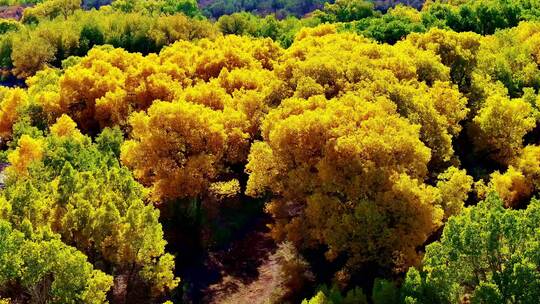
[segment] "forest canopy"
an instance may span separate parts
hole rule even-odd
[[[538,244],[540,173],[540,4],[530,0],[428,1],[420,9],[412,3],[381,9],[381,3],[365,1],[222,1],[116,0],[108,4],[76,0],[47,0],[36,3],[5,3],[25,5],[21,19],[0,19],[0,65],[3,73],[0,88],[0,303],[252,303],[254,293],[260,303],[535,303],[540,295]]]

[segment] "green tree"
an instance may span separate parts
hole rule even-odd
[[[189,17],[193,17],[202,16],[202,14],[199,8],[196,0],[165,0],[161,8],[162,13],[173,15],[173,14],[182,13]]]
[[[328,288],[327,286],[323,285],[316,294],[313,298],[303,300],[301,304],[367,304],[368,302],[367,298],[362,289],[357,287],[352,289],[345,293],[339,290],[335,284],[332,288]]]
[[[54,19],[61,16],[65,20],[72,14],[77,10],[81,9],[82,0],[49,0],[41,3],[34,7],[26,9],[24,13],[23,17],[21,21],[24,23],[37,23],[41,18]]]
[[[389,281],[382,279],[375,279],[373,288],[372,293],[372,300],[374,304],[391,304],[399,302],[399,291],[395,284]]]
[[[361,0],[336,0],[334,4],[325,3],[323,10],[315,12],[315,16],[321,19],[322,22],[346,22],[358,20],[369,17],[373,16],[375,14],[373,2],[369,1]]]
[[[51,134],[44,139],[34,141],[26,135],[21,138],[20,145],[28,141],[34,145],[41,143],[47,148],[37,156],[29,155],[29,147],[18,148],[9,154],[10,159],[27,159],[20,170],[29,170],[27,175],[8,174],[8,182],[5,189],[0,196],[0,200],[4,200],[4,218],[8,219],[16,228],[26,231],[28,225],[32,235],[39,235],[51,231],[59,234],[64,242],[73,246],[89,257],[93,263],[100,263],[106,271],[114,275],[127,274],[128,297],[134,282],[142,281],[147,283],[154,295],[161,294],[177,286],[178,281],[173,274],[173,257],[165,252],[166,242],[163,237],[162,227],[158,220],[159,212],[152,204],[145,204],[146,190],[134,180],[131,172],[120,166],[117,159],[122,136],[118,130],[106,130],[96,140],[96,144],[77,130],[73,121],[68,116],[63,116],[50,128]]]
[[[249,13],[244,12],[242,13],[236,13],[229,15],[225,15],[219,18],[217,22],[217,25],[221,32],[224,34],[247,35],[256,33],[256,25],[258,21],[257,17]]]
[[[112,278],[98,270],[94,270],[92,265],[87,260],[86,256],[72,247],[66,245],[57,239],[43,240],[30,240],[23,233],[13,229],[8,222],[0,219],[0,261],[2,261],[0,268],[0,286],[7,284],[20,285],[32,303],[58,303],[73,304],[80,303],[97,304],[106,303],[106,294],[112,286]],[[21,295],[13,294],[12,296],[20,297]]]
[[[350,29],[363,35],[374,39],[380,42],[385,43],[393,44],[405,37],[409,34],[415,32],[423,32],[426,30],[422,23],[413,21],[407,17],[388,15],[390,14],[386,14],[381,17],[377,17],[365,18],[359,21],[351,23],[344,23],[344,29]]]
[[[423,269],[420,273],[414,269],[409,270],[403,288],[403,297],[406,303],[459,303],[465,296],[470,295],[472,303],[536,303],[540,295],[540,259],[538,253],[540,249],[540,233],[537,228],[540,217],[540,201],[533,198],[526,210],[512,210],[503,208],[503,203],[496,195],[491,195],[477,206],[468,208],[460,215],[450,218],[444,229],[441,240],[428,246],[423,261]]]

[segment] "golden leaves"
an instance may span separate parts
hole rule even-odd
[[[506,172],[502,173],[496,171],[490,175],[490,181],[486,190],[496,192],[504,202],[506,207],[517,207],[520,203],[529,200],[534,191],[540,190],[540,147],[535,145],[529,145],[524,148],[518,156],[511,160],[510,164]]]
[[[523,143],[523,138],[527,132],[533,129],[536,123],[530,104],[521,99],[509,99],[508,97],[495,94],[488,97],[474,120],[473,138],[476,143],[475,149],[487,152],[493,159],[503,164],[508,164],[514,157],[520,153]]]
[[[446,171],[438,175],[438,181],[436,185],[440,192],[441,196],[441,204],[444,211],[444,219],[446,220],[451,216],[459,214],[463,208],[464,204],[468,197],[469,192],[472,190],[473,178],[467,175],[466,170],[460,170],[455,167],[449,167]]]
[[[170,102],[156,102],[148,109],[148,114],[140,113],[133,115],[130,121],[133,128],[132,139],[123,145],[121,159],[127,166],[133,168],[136,177],[147,184],[153,183],[154,194],[155,198],[170,199],[180,197],[192,197],[197,196],[208,187],[209,180],[215,178],[217,171],[217,166],[224,156],[227,146],[227,136],[223,124],[223,116],[219,113],[203,106],[182,101]]]
[[[419,140],[419,129],[397,114],[394,106],[388,99],[379,98],[375,103],[350,94],[342,97],[328,100],[322,96],[312,97],[308,100],[292,98],[285,101],[267,115],[262,127],[263,141],[255,143],[252,147],[246,169],[250,176],[247,187],[247,194],[256,195],[270,191],[275,198],[267,209],[276,219],[273,229],[274,236],[290,240],[301,247],[321,243],[329,245],[329,255],[334,256],[347,251],[350,257],[347,265],[353,267],[367,261],[385,263],[381,256],[389,257],[395,249],[404,253],[409,264],[416,260],[415,244],[421,244],[432,230],[440,225],[443,211],[438,207],[438,190],[421,182],[426,175],[430,152]],[[380,229],[395,231],[384,235],[396,235],[393,241],[382,235]],[[372,217],[379,218],[378,228],[370,229]],[[386,217],[392,217],[394,221],[403,224],[387,226]],[[374,244],[369,248],[361,247],[367,242]],[[352,231],[364,231],[359,234]]]
[[[12,129],[13,125],[19,117],[19,110],[28,104],[28,97],[26,91],[18,88],[14,89],[10,89],[2,88],[0,91],[0,137],[2,140],[6,140],[10,138],[12,134]]]
[[[50,127],[51,134],[60,137],[66,137],[70,138],[74,140],[81,140],[83,136],[77,128],[77,124],[68,116],[64,114],[57,121],[54,125]]]
[[[231,180],[224,182],[218,182],[212,183],[209,187],[210,194],[211,193],[216,197],[221,198],[228,197],[232,197],[240,193],[241,190],[239,181],[236,179],[231,179]]]
[[[26,176],[28,173],[28,168],[32,163],[36,161],[40,161],[43,156],[44,148],[44,142],[40,139],[35,139],[27,135],[23,135],[19,140],[17,148],[12,152],[8,154],[8,160],[11,165],[8,169],[11,174],[16,174],[22,176]]]

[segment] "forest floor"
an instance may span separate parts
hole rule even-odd
[[[260,304],[267,303],[275,290],[279,290],[280,280],[279,272],[280,268],[274,256],[276,249],[276,245],[269,235],[265,222],[261,221],[255,225],[254,229],[246,234],[243,238],[236,240],[228,249],[216,252],[210,255],[209,261],[221,275],[221,279],[216,283],[209,285],[203,293],[205,296],[202,303],[223,304],[231,303],[238,304]]]
[[[0,19],[9,19],[20,20],[22,17],[25,8],[32,6],[33,5],[13,5],[11,6],[0,6]]]

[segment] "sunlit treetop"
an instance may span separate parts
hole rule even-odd
[[[11,165],[7,170],[6,188],[0,193],[1,210],[4,219],[10,221],[14,227],[32,236],[48,235],[52,233],[60,235],[63,241],[71,245],[97,262],[110,266],[109,273],[115,276],[130,271],[129,285],[135,280],[144,281],[155,296],[177,287],[178,280],[173,273],[174,264],[172,255],[165,252],[165,242],[161,225],[158,220],[159,212],[152,204],[146,204],[147,191],[133,179],[131,172],[125,168],[120,166],[117,159],[123,134],[117,129],[105,129],[93,142],[89,137],[82,135],[68,116],[63,115],[50,128],[50,135],[35,139],[26,134],[21,137],[16,148],[7,155]]]
[[[272,194],[273,199],[266,209],[275,217],[272,233],[279,240],[289,240],[301,247],[307,248],[320,244],[328,245],[327,258],[333,260],[344,254],[347,258],[342,274],[346,277],[367,262],[374,262],[383,267],[399,267],[414,264],[417,260],[414,244],[421,244],[430,232],[440,225],[443,215],[442,209],[438,204],[439,192],[436,188],[423,184],[431,151],[419,140],[419,128],[397,114],[395,105],[386,98],[380,97],[375,101],[368,101],[352,94],[330,100],[318,95],[309,99],[288,99],[267,115],[262,127],[264,141],[255,143],[252,147],[246,169],[250,176],[246,192],[251,195]],[[364,226],[362,234],[353,233]],[[374,245],[368,248],[362,245],[367,242]],[[384,219],[393,218],[393,225]],[[415,215],[409,214],[414,209]]]
[[[456,303],[468,297],[473,303],[502,303],[512,301],[523,303],[534,303],[539,295],[540,278],[538,270],[538,234],[537,223],[540,213],[538,200],[532,200],[526,210],[514,210],[504,209],[502,201],[494,195],[490,195],[486,200],[473,207],[467,208],[461,215],[451,218],[444,229],[441,240],[427,246],[422,271],[411,269],[408,273],[402,290],[406,303]]]

